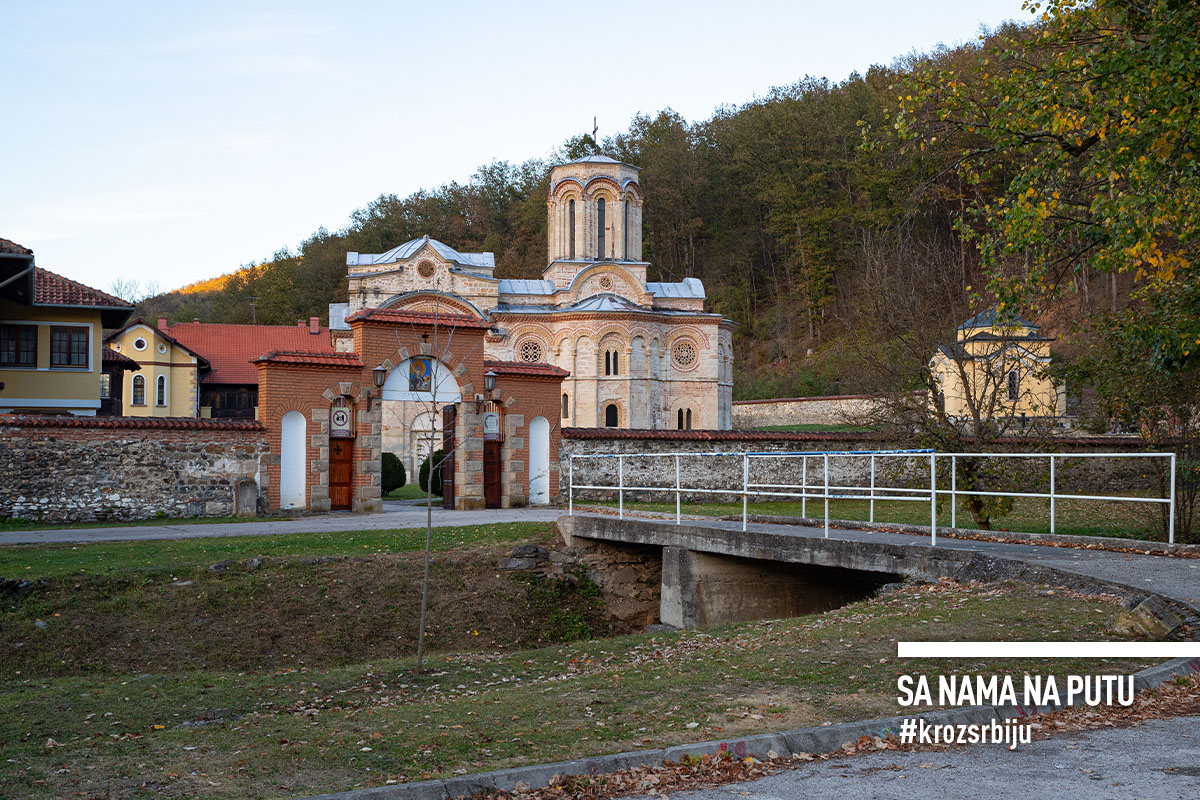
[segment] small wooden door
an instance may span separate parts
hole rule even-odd
[[[501,473],[502,463],[500,441],[484,441],[484,481],[485,503],[486,508],[501,508]]]
[[[455,484],[454,480],[455,468],[455,427],[457,412],[457,406],[449,405],[443,411],[443,422],[442,445],[444,457],[441,470],[443,495],[443,508],[452,510],[455,506]]]
[[[352,487],[353,439],[330,439],[329,479],[329,493],[332,510],[351,510]]]

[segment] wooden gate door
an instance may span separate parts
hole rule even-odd
[[[444,455],[441,471],[443,495],[443,508],[452,510],[455,506],[455,485],[454,481],[455,467],[455,426],[457,411],[456,406],[451,405],[444,408],[443,417],[442,448]]]
[[[486,508],[501,508],[501,469],[502,465],[500,441],[484,441],[484,481],[485,503]]]
[[[332,510],[350,510],[352,506],[351,500],[352,492],[353,439],[330,439],[329,479],[329,495]]]

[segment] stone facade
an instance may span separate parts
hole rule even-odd
[[[461,253],[435,239],[412,240],[382,254],[347,253],[349,303],[331,306],[330,317],[337,347],[348,352],[352,344],[338,321],[373,308],[473,317],[490,324],[482,356],[496,361],[550,365],[567,371],[554,420],[563,426],[647,429],[727,429],[732,426],[733,322],[704,310],[705,294],[701,281],[691,277],[677,283],[647,282],[648,263],[642,260],[642,191],[637,181],[638,168],[596,154],[553,168],[547,201],[549,262],[539,280],[503,280],[495,277],[492,253]],[[412,465],[419,457],[416,444],[431,426],[419,408],[384,410],[384,446]]]
[[[265,508],[265,471],[261,467],[268,449],[264,426],[251,422],[110,418],[0,417],[0,463],[5,464],[6,478],[0,482],[0,516],[49,523],[147,519],[152,517],[231,516],[237,512],[254,514]],[[249,509],[237,504],[236,494],[247,491],[247,481],[252,482],[257,500]]]

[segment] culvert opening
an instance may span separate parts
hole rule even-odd
[[[701,553],[667,546],[663,551],[662,594],[660,609],[661,622],[678,627],[688,627],[800,616],[826,612],[870,596],[886,584],[900,582],[903,578],[898,574]]]

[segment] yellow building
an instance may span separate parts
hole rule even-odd
[[[133,311],[133,306],[119,299],[35,266],[32,250],[0,238],[0,413],[64,413],[93,416],[101,406],[104,376],[101,351],[103,327],[123,325]]]
[[[200,408],[200,373],[209,367],[208,361],[164,330],[156,327],[139,318],[106,337],[105,344],[113,350],[132,359],[142,365],[139,371],[126,373],[123,378],[121,415],[126,416],[159,417],[198,417]]]
[[[978,418],[1000,424],[1032,418],[1058,418],[1066,414],[1065,386],[1055,384],[1045,373],[1050,361],[1049,347],[1053,339],[1042,336],[1038,326],[1022,318],[1001,316],[994,308],[980,313],[958,327],[954,345],[941,345],[928,364],[938,390],[937,401],[950,418]]]

